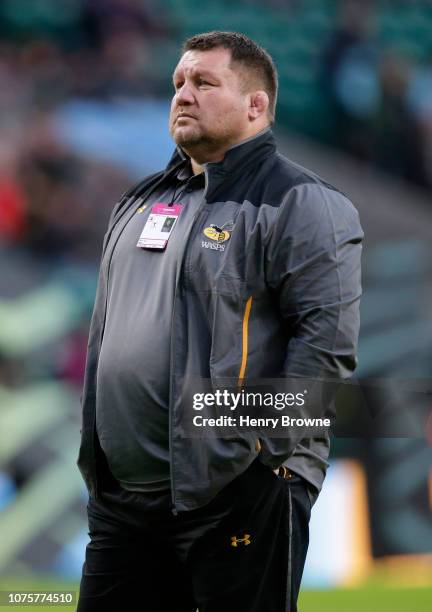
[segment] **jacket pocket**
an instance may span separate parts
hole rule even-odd
[[[249,326],[253,302],[252,296],[247,294],[245,281],[235,278],[221,275],[216,278],[212,293],[213,304],[212,339],[210,358],[210,370],[212,378],[229,378],[232,384],[236,383],[247,374]]]

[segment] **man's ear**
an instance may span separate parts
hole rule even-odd
[[[258,90],[251,93],[250,96],[250,100],[248,112],[249,120],[253,121],[257,119],[266,114],[269,106],[269,98],[267,93],[263,90]]]

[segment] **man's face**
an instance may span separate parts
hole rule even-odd
[[[221,47],[206,51],[187,51],[181,58],[173,74],[175,93],[172,101],[169,126],[171,135],[176,143],[190,153],[197,149],[215,151],[239,142],[243,138],[248,125],[248,95],[242,90],[239,72],[230,68],[231,51]]]

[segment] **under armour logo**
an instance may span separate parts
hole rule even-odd
[[[231,546],[236,547],[237,547],[239,543],[243,543],[245,546],[251,544],[251,540],[250,539],[251,535],[249,534],[244,534],[244,538],[237,538],[236,536],[232,536],[231,539]]]

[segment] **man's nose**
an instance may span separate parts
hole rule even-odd
[[[180,89],[176,93],[176,99],[177,105],[189,104],[193,104],[195,99],[191,88],[188,83],[184,83]]]

